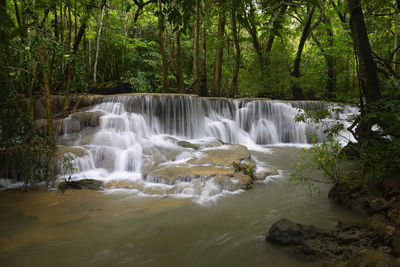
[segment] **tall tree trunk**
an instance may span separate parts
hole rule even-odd
[[[54,4],[53,10],[54,18],[54,32],[56,41],[60,40],[59,39],[59,34],[58,23],[57,4]]]
[[[63,27],[64,29],[63,24],[63,0],[60,0],[60,30],[61,28],[60,35],[60,42],[63,43],[64,41],[64,32]]]
[[[66,78],[64,86],[65,95],[64,110],[64,115],[67,115],[69,110],[70,89],[70,85],[72,77],[71,69],[70,68],[70,64],[67,64],[66,71]],[[72,26],[71,7],[71,0],[69,0],[68,3],[68,53],[71,58],[72,33]]]
[[[232,34],[234,45],[234,51],[235,65],[232,78],[231,87],[231,97],[234,97],[238,95],[238,81],[239,71],[241,63],[241,53],[238,35],[237,25],[236,18],[237,0],[232,0],[232,11],[231,9],[232,17]]]
[[[177,77],[178,89],[179,93],[185,93],[184,82],[183,69],[182,50],[180,40],[181,35],[180,30],[177,30],[176,33],[176,39],[177,57]]]
[[[162,0],[158,0],[158,10],[159,14],[158,19],[158,34],[159,40],[160,50],[162,61],[162,70],[163,74],[162,85],[163,90],[162,88],[163,93],[168,93],[168,68],[166,56],[165,52],[164,23],[164,16],[162,13]]]
[[[399,13],[396,13],[395,18],[395,24],[394,41],[394,50],[398,49],[397,48],[398,44],[398,33],[399,17]],[[393,57],[393,62],[396,62],[397,58],[397,52],[396,50],[394,54]],[[393,63],[393,70],[395,73],[396,69],[396,65],[397,64]],[[400,12],[400,10],[396,10],[399,12]]]
[[[377,72],[377,68],[375,62],[374,62],[362,11],[361,4],[361,0],[347,0],[350,17],[350,25],[352,36],[355,53],[357,56],[358,62],[359,78],[361,82],[361,88],[366,100],[366,105],[361,107],[361,119],[356,129],[356,133],[357,137],[360,142],[369,138],[372,132],[372,126],[375,122],[365,116],[369,110],[369,106],[378,100],[381,96],[380,87]]]
[[[74,70],[73,66],[74,62],[74,58],[76,55],[78,51],[79,46],[83,37],[90,15],[92,6],[93,8],[94,0],[91,0],[91,1],[87,7],[85,13],[83,17],[82,22],[77,35],[74,41],[73,47],[72,48],[71,59],[67,64],[67,66],[64,72],[64,77],[67,77],[67,80],[66,85],[67,83],[66,91],[67,91],[64,104],[64,112],[66,115],[69,111],[69,90],[70,82],[74,74]],[[104,6],[106,2],[106,0],[104,0],[103,5]]]
[[[68,3],[68,54],[72,53],[71,52],[72,36],[72,24],[71,7],[71,0],[69,0]]]
[[[363,90],[366,98],[366,103],[367,105],[377,101],[381,97],[380,87],[377,74],[377,68],[372,56],[371,46],[370,45],[364,20],[363,14],[361,6],[361,0],[348,0],[348,7],[350,15],[350,27],[351,29],[354,47],[359,63],[359,67]]]
[[[16,20],[17,18],[17,23],[19,27],[22,25],[21,20],[21,18],[17,2],[15,1],[17,0],[13,0],[15,12]]]
[[[97,79],[97,71],[98,59],[100,47],[100,42],[101,34],[103,23],[104,16],[105,12],[105,7],[106,1],[104,1],[104,3],[101,8],[101,13],[100,22],[97,35],[96,48],[95,58],[93,72],[93,80],[94,84],[96,83]]]
[[[45,92],[46,104],[47,123],[48,131],[48,135],[50,139],[53,144],[55,143],[54,137],[53,124],[52,116],[51,101],[51,86],[46,67],[46,60],[44,56],[45,52],[44,53],[42,45],[40,39],[37,47],[38,53],[38,59],[42,66],[42,74]]]
[[[270,35],[267,41],[266,51],[267,55],[272,49],[273,43],[276,35],[276,31],[277,33],[281,27],[284,15],[286,12],[288,6],[285,2],[280,9],[279,13],[278,14],[273,23],[273,27]]]
[[[212,88],[212,95],[215,96],[221,96],[221,88],[223,56],[223,40],[225,28],[225,13],[222,6],[224,1],[220,0],[218,25],[217,42],[216,54],[215,58],[214,67],[213,79]]]
[[[306,20],[305,24],[300,41],[295,61],[293,70],[291,74],[292,77],[299,78],[300,76],[300,69],[301,57],[304,47],[305,44],[310,32],[312,18],[315,12],[315,8],[313,5],[309,11]],[[297,83],[297,81],[293,81],[295,82],[292,82],[292,88],[293,98],[298,100],[299,99],[303,99],[304,95],[302,90]]]
[[[202,52],[201,75],[200,79],[201,83],[200,84],[200,90],[199,95],[202,96],[208,96],[207,79],[207,72],[206,57],[207,59],[206,50],[206,32],[205,21],[206,17],[205,10],[205,1],[203,0],[201,1],[202,7],[202,24],[201,28],[202,32]]]
[[[199,85],[199,33],[200,29],[199,24],[200,15],[199,8],[200,0],[196,0],[195,7],[195,16],[194,31],[194,35],[193,56],[193,74],[194,86],[193,84],[194,93],[198,95],[200,86]]]
[[[333,44],[334,34],[332,30],[332,26],[329,19],[327,17],[325,20],[325,24],[327,25],[327,29],[326,29],[328,37],[328,50],[324,55],[327,65],[327,78],[328,76],[327,83],[327,96],[330,100],[331,99],[335,97],[336,86],[336,82],[335,59],[332,55],[330,50],[333,48]]]
[[[74,16],[74,38],[76,38],[77,34],[77,16],[78,18],[77,14],[75,13]],[[77,12],[77,1],[79,0],[75,0],[74,2],[74,6],[75,12],[76,12]]]

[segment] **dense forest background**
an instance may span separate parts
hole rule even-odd
[[[10,80],[10,87],[27,96],[42,94],[46,85],[53,94],[85,93],[96,84],[113,81],[130,82],[136,92],[175,92],[217,96],[241,96],[278,98],[354,100],[359,92],[357,65],[349,24],[349,14],[346,1],[338,0],[261,1],[247,0],[218,1],[196,0],[145,0],[19,0],[3,1],[9,18],[1,24],[8,27],[9,41],[2,59],[6,73]],[[398,15],[399,5],[397,1],[378,0],[361,2],[375,62],[382,82],[389,82],[390,78],[400,76],[395,64],[398,47]]]
[[[361,113],[349,130],[358,142],[360,156],[365,174],[379,166],[380,177],[398,171],[400,119],[399,63],[397,57],[399,48],[398,33],[400,0],[378,0],[372,1],[350,0],[300,0],[294,1],[272,0],[220,0],[216,1],[198,0],[0,0],[0,134],[0,164],[9,165],[8,159],[27,158],[25,169],[29,172],[28,181],[39,173],[42,178],[43,168],[54,154],[53,125],[51,107],[51,94],[65,94],[64,117],[71,113],[70,94],[95,92],[99,88],[115,87],[119,83],[135,92],[170,93],[186,93],[204,96],[242,97],[267,97],[275,99],[315,99],[359,103]],[[33,121],[35,99],[46,94],[47,108],[47,131],[39,131]]]

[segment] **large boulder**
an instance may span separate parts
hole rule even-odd
[[[290,248],[296,253],[325,258],[346,260],[354,253],[364,248],[368,248],[372,246],[385,246],[385,232],[381,229],[376,228],[368,224],[351,222],[339,221],[335,230],[328,232],[313,226],[302,225],[286,219],[282,219],[271,226],[266,238],[267,241],[279,244]]]

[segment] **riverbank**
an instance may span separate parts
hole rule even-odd
[[[363,223],[339,220],[334,231],[325,231],[310,225],[302,225],[286,219],[279,220],[271,226],[265,241],[278,244],[287,247],[295,254],[309,256],[326,262],[328,266],[400,266],[400,172],[384,180],[373,193],[360,183],[354,180],[345,184],[338,184],[331,189],[328,195],[330,200],[357,213],[368,215]]]

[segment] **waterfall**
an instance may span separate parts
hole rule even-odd
[[[73,179],[91,178],[107,181],[134,181],[138,183],[133,187],[143,192],[156,183],[163,184],[162,194],[167,194],[172,190],[166,181],[152,174],[144,175],[151,170],[165,168],[172,165],[178,168],[185,166],[203,166],[190,163],[195,158],[200,159],[208,149],[218,146],[222,149],[228,144],[241,144],[252,150],[267,150],[264,145],[295,144],[307,144],[307,133],[324,138],[322,130],[294,119],[299,110],[314,111],[328,106],[321,102],[289,102],[254,99],[203,98],[187,95],[154,95],[136,94],[134,95],[101,97],[98,102],[88,110],[73,114],[63,121],[63,130],[57,137],[57,144],[84,149],[86,154],[75,159],[78,171],[73,175]],[[210,188],[210,181],[199,181],[188,175],[173,192],[197,192],[197,195],[204,197],[204,191],[197,188]],[[355,111],[348,108],[347,114]],[[341,113],[338,119],[345,119]]]

